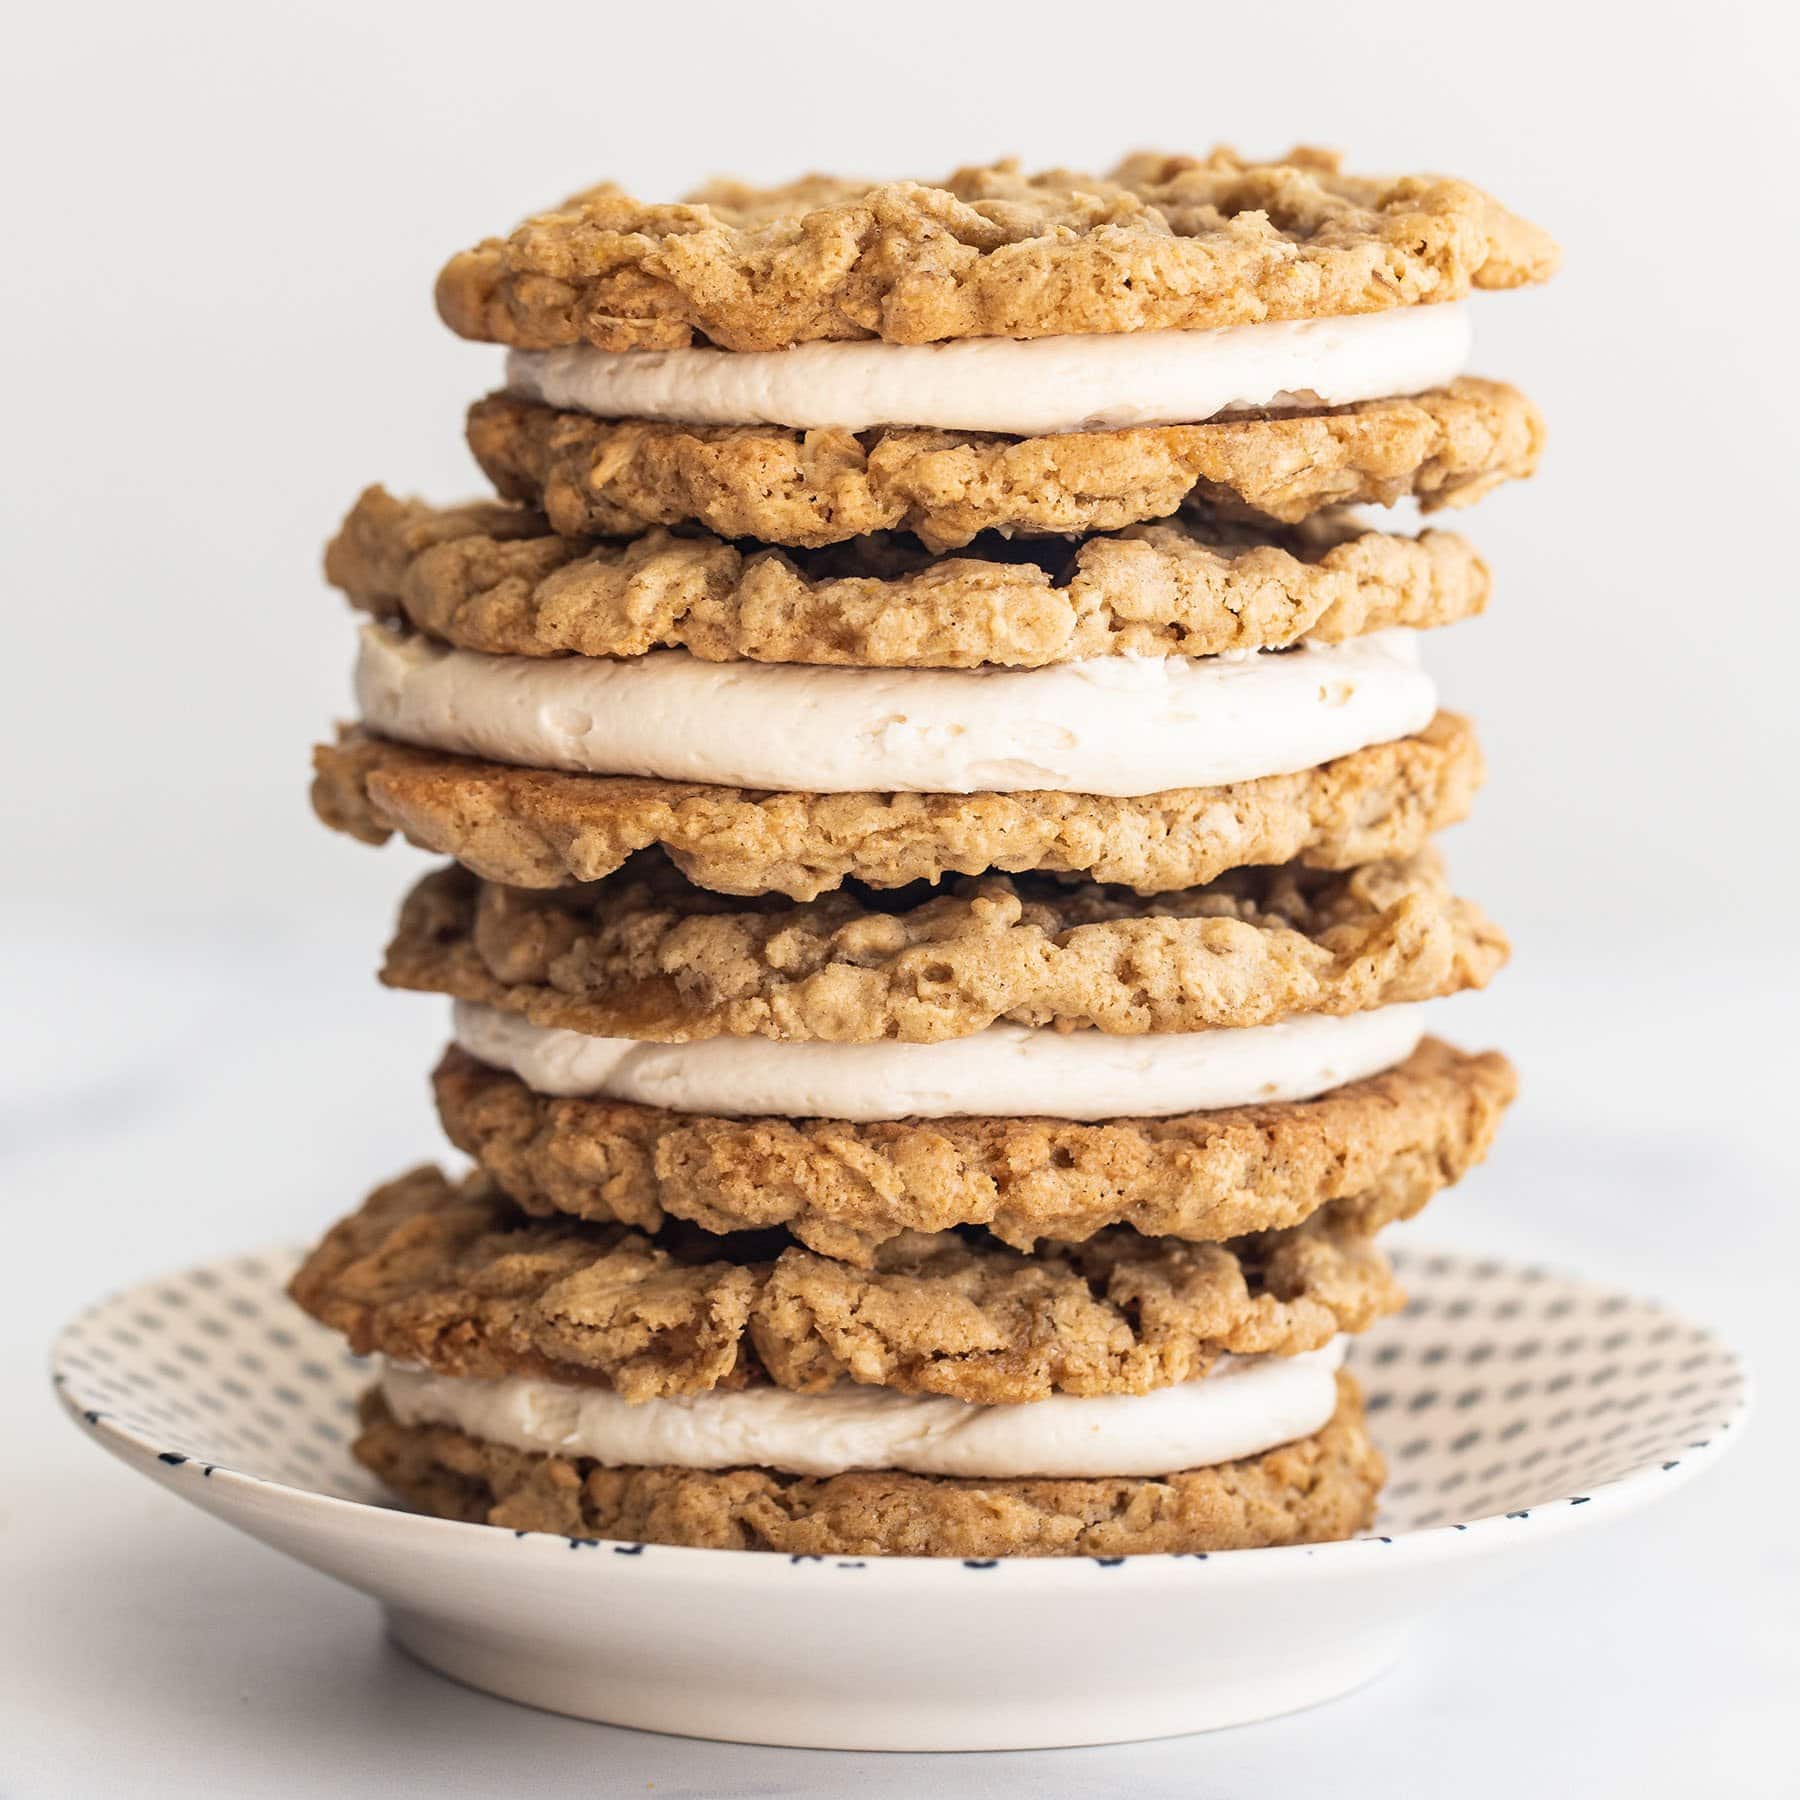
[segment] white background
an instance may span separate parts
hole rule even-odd
[[[1779,1720],[1795,1686],[1792,1405],[1796,757],[1794,30],[1786,6],[1346,5],[483,7],[407,5],[38,7],[9,27],[0,69],[4,163],[3,687],[6,1036],[0,1066],[8,1277],[0,1330],[9,1451],[0,1503],[0,1795],[221,1792],[643,1792],[892,1792],[1381,1793],[1455,1783],[1458,1792],[1782,1792],[1793,1752]],[[1369,1695],[1303,1719],[1144,1750],[863,1765],[633,1737],[534,1716],[451,1689],[381,1647],[371,1609],[133,1482],[54,1418],[38,1372],[51,1328],[96,1291],[203,1255],[311,1234],[374,1177],[434,1148],[421,1077],[442,1025],[432,1006],[374,992],[367,975],[411,859],[331,839],[304,810],[305,747],[344,706],[349,623],[316,574],[320,543],[364,481],[445,498],[476,490],[459,420],[498,362],[435,324],[429,284],[448,252],[601,174],[658,197],[720,170],[778,179],[815,165],[921,175],[1002,152],[1089,168],[1140,144],[1193,149],[1221,139],[1264,153],[1300,139],[1345,145],[1366,169],[1436,167],[1473,177],[1562,238],[1568,266],[1551,288],[1479,303],[1477,368],[1527,385],[1553,424],[1544,473],[1466,515],[1499,580],[1491,616],[1431,644],[1447,698],[1480,718],[1493,784],[1450,846],[1458,877],[1515,935],[1517,964],[1461,1025],[1516,1055],[1527,1092],[1491,1166],[1426,1221],[1426,1235],[1562,1263],[1672,1299],[1758,1352],[1762,1417],[1744,1451],[1711,1481],[1445,1621],[1409,1669]]]

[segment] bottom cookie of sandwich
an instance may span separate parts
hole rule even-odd
[[[439,1424],[401,1425],[377,1390],[365,1396],[355,1456],[407,1502],[432,1515],[526,1531],[707,1548],[765,1550],[800,1555],[1031,1556],[1205,1552],[1344,1539],[1369,1526],[1385,1470],[1365,1431],[1361,1393],[1351,1376],[1338,1374],[1336,1410],[1322,1429],[1256,1456],[1156,1477],[991,1480],[866,1471],[811,1478],[749,1467],[717,1471],[661,1466],[607,1467],[585,1458],[522,1451]]]

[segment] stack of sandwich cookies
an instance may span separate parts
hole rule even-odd
[[[1468,723],[1440,709],[1415,634],[1480,612],[1488,572],[1455,533],[1388,534],[1347,509],[1360,501],[1458,504],[1534,466],[1542,427],[1514,390],[1467,377],[1466,293],[1546,276],[1548,240],[1461,182],[1349,178],[1316,153],[1254,166],[1221,152],[1206,160],[1135,158],[1107,180],[974,169],[939,188],[812,182],[652,208],[602,188],[450,263],[439,307],[460,332],[513,345],[506,390],[472,409],[469,441],[502,500],[439,510],[369,489],[328,551],[328,575],[364,613],[356,725],[316,754],[315,804],[326,821],[373,842],[395,833],[456,858],[408,897],[383,979],[454,1000],[454,1040],[433,1078],[445,1131],[478,1165],[460,1184],[421,1170],[378,1192],[308,1259],[295,1297],[384,1363],[358,1454],[427,1510],[530,1530],[802,1553],[1039,1554],[1211,1549],[1345,1537],[1369,1523],[1381,1477],[1342,1347],[1402,1299],[1374,1239],[1482,1157],[1513,1088],[1509,1065],[1427,1036],[1431,1001],[1487,981],[1505,941],[1446,881],[1431,835],[1465,814],[1482,770]]]

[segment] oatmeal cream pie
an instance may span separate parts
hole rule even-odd
[[[1398,1306],[1401,1295],[1369,1238],[1327,1220],[1225,1244],[1189,1245],[1118,1230],[1025,1257],[976,1233],[905,1234],[861,1270],[814,1255],[777,1232],[735,1237],[523,1220],[477,1176],[457,1188],[427,1168],[389,1184],[327,1236],[294,1278],[299,1304],[385,1362],[356,1453],[404,1494],[436,1511],[530,1529],[620,1531],[670,1542],[775,1547],[809,1536],[871,1549],[953,1553],[976,1541],[1029,1554],[1081,1549],[1110,1519],[1120,1547],[1200,1549],[1343,1534],[1367,1522],[1380,1467],[1361,1435],[1355,1390],[1336,1373],[1344,1339]]]
[[[1413,630],[1398,626],[1199,656],[1104,654],[1028,667],[882,667],[707,659],[679,647],[626,656],[506,654],[459,647],[381,618],[363,627],[356,679],[361,726],[319,757],[315,801],[325,820],[376,842],[394,828],[497,879],[540,886],[610,873],[633,850],[661,842],[695,880],[730,890],[816,894],[849,876],[879,885],[992,869],[1082,871],[1144,889],[1192,885],[1236,864],[1306,857],[1332,867],[1409,849],[1464,808],[1480,766],[1467,726],[1441,712]]]
[[[1258,165],[1221,150],[1207,160],[1143,155],[1103,178],[1056,171],[1026,178],[1014,165],[960,171],[943,187],[808,180],[783,189],[712,188],[683,206],[647,206],[605,186],[451,261],[439,281],[439,309],[459,332],[511,344],[506,389],[472,408],[469,446],[502,495],[539,507],[559,534],[612,536],[692,521],[724,537],[815,548],[886,531],[910,531],[931,551],[967,546],[984,531],[1028,535],[1109,531],[1174,514],[1188,498],[1288,524],[1348,503],[1462,505],[1536,467],[1543,425],[1531,403],[1507,385],[1468,377],[1468,293],[1546,278],[1557,258],[1548,238],[1466,183],[1349,176],[1318,151]]]

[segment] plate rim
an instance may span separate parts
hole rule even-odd
[[[1431,1263],[1447,1264],[1438,1274],[1479,1266],[1529,1281],[1572,1287],[1601,1300],[1621,1299],[1706,1338],[1736,1371],[1737,1387],[1710,1434],[1665,1463],[1644,1462],[1582,1493],[1556,1497],[1527,1508],[1385,1534],[1371,1533],[1332,1542],[1206,1552],[1149,1552],[1114,1557],[1076,1556],[970,1558],[874,1554],[859,1558],[581,1538],[438,1518],[401,1507],[326,1493],[170,1450],[105,1410],[80,1404],[64,1361],[70,1335],[108,1308],[199,1272],[255,1264],[272,1271],[305,1251],[283,1243],[193,1263],[108,1291],[63,1323],[50,1342],[49,1367],[53,1391],[70,1420],[115,1456],[168,1486],[184,1479],[215,1481],[279,1515],[318,1512],[373,1532],[454,1534],[485,1555],[508,1545],[527,1554],[567,1557],[571,1549],[610,1552],[604,1566],[639,1569],[653,1561],[658,1574],[713,1583],[722,1577],[764,1580],[779,1571],[854,1572],[879,1580],[958,1579],[969,1572],[998,1573],[1051,1586],[1090,1579],[1096,1567],[1126,1580],[1168,1579],[1173,1565],[1206,1566],[1208,1579],[1253,1579],[1310,1564],[1343,1571],[1378,1552],[1411,1563],[1435,1561],[1467,1549],[1498,1550],[1523,1541],[1525,1525],[1539,1524],[1530,1541],[1545,1542],[1596,1517],[1620,1517],[1660,1495],[1676,1491],[1719,1460],[1743,1436],[1756,1392],[1746,1357],[1724,1335],[1661,1301],[1532,1261],[1426,1243],[1394,1246],[1390,1252],[1399,1273]]]

